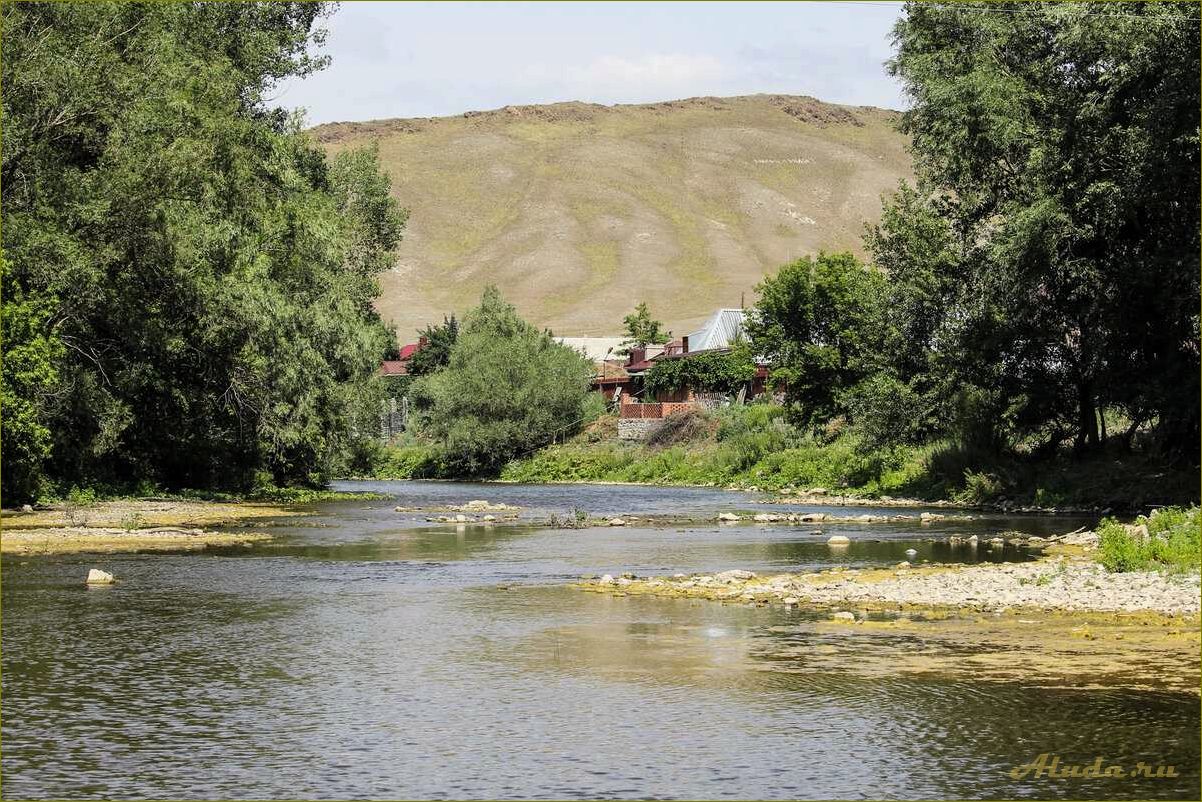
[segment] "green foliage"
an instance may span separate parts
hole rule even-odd
[[[146,526],[146,518],[139,512],[133,512],[121,518],[120,525],[124,531],[131,532]]]
[[[53,302],[47,298],[27,295],[20,286],[9,282],[7,261],[0,257],[0,284],[5,292],[1,319],[3,350],[2,379],[0,383],[0,413],[3,417],[0,441],[0,463],[2,469],[0,496],[18,502],[36,499],[49,490],[43,471],[44,462],[50,456],[52,439],[44,409],[49,399],[60,386],[59,366],[66,349],[51,325]]]
[[[879,345],[879,311],[885,280],[879,272],[867,268],[849,253],[832,254],[820,253],[816,259],[808,256],[786,265],[756,288],[761,298],[746,323],[753,350],[773,365],[773,378],[786,384],[786,396],[801,422],[813,426],[845,412],[844,393],[875,369]]]
[[[321,3],[179,4],[27,3],[3,7],[3,214],[4,498],[11,504],[32,497],[54,482],[132,484],[143,480],[170,487],[248,486],[255,472],[266,469],[277,484],[308,482],[332,468],[351,445],[374,429],[372,377],[392,338],[373,309],[378,273],[388,265],[404,221],[371,150],[345,152],[330,162],[300,131],[301,121],[266,105],[277,82],[321,67],[310,48],[320,40]]]
[[[458,337],[459,327],[456,317],[452,314],[449,318],[445,317],[442,326],[427,326],[419,335],[426,337],[426,343],[411,358],[408,366],[409,374],[413,376],[423,376],[449,365],[452,349]]]
[[[846,404],[860,434],[862,448],[870,451],[898,444],[916,444],[924,441],[927,435],[937,424],[932,420],[924,399],[908,384],[885,372],[880,372],[865,379],[850,390],[846,397]]]
[[[340,491],[310,487],[281,487],[269,484],[255,486],[247,496],[247,500],[292,504],[305,504],[338,501],[352,501],[385,500],[392,497],[385,494],[362,491]]]
[[[398,447],[383,447],[371,469],[371,476],[378,479],[408,479],[435,478],[440,475],[438,450],[428,445],[412,444]]]
[[[451,352],[447,368],[422,378],[414,389],[428,407],[421,427],[423,434],[440,447],[440,469],[455,476],[476,476],[496,471],[513,457],[531,452],[557,439],[573,435],[596,408],[590,404],[589,382],[594,368],[588,360],[522,320],[494,287],[486,288],[480,305],[469,314]]]
[[[1038,437],[1051,449],[1071,436],[1078,450],[1099,445],[1098,410],[1120,408],[1134,424],[1155,419],[1162,445],[1197,462],[1199,438],[1199,134],[1199,30],[1175,4],[1138,4],[1139,13],[1121,17],[1097,15],[1087,3],[1026,4],[1021,14],[981,14],[973,2],[948,5],[910,3],[894,31],[897,53],[890,66],[912,100],[901,127],[912,139],[919,189],[904,188],[887,203],[881,224],[867,239],[876,261],[891,277],[887,332],[891,368],[933,406],[955,416],[956,392],[967,393],[973,440],[998,446]]]
[[[1157,510],[1150,516],[1139,516],[1132,530],[1113,519],[1104,519],[1097,529],[1101,542],[1097,559],[1110,571],[1119,572],[1157,569],[1196,570],[1202,565],[1202,542],[1200,536],[1202,525],[1198,507],[1185,508],[1171,507]],[[1138,529],[1145,526],[1147,535]]]
[[[643,375],[644,393],[650,396],[688,388],[701,392],[719,392],[733,394],[753,379],[756,371],[756,364],[746,343],[737,343],[728,351],[708,351],[677,357],[657,359]]]
[[[659,344],[667,341],[668,337],[661,330],[662,322],[652,319],[646,302],[640,302],[636,307],[635,312],[624,317],[626,339],[617,353],[622,354],[629,354],[631,348],[638,347],[644,347],[650,344]]]
[[[767,489],[820,487],[854,496],[890,495],[932,500],[949,499],[965,503],[995,503],[1007,499],[1018,505],[1130,508],[1134,506],[1198,500],[1197,471],[1171,465],[1151,455],[1110,453],[1085,458],[1038,458],[998,454],[992,450],[969,447],[950,439],[918,444],[867,448],[857,425],[848,425],[829,438],[792,423],[786,409],[780,405],[757,403],[727,407],[710,414],[718,422],[714,434],[663,447],[581,437],[509,463],[500,473],[504,480],[530,482],[606,481],[709,486],[759,487]]]

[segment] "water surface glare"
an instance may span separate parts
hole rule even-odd
[[[806,615],[777,608],[589,594],[564,585],[584,573],[671,573],[743,568],[764,572],[894,564],[913,546],[920,560],[1029,559],[1020,550],[951,549],[936,539],[952,534],[1067,531],[1089,521],[1029,516],[931,524],[700,524],[557,530],[530,524],[488,527],[435,524],[392,507],[460,504],[475,498],[521,504],[526,519],[581,508],[597,514],[716,516],[717,512],[820,508],[755,506],[751,495],[702,489],[426,483],[348,483],[343,487],[382,490],[396,499],[320,504],[317,515],[277,522],[272,543],[191,554],[91,555],[4,558],[2,579],[3,789],[7,798],[811,798],[1199,798],[1199,697],[1115,688],[1090,689],[900,673],[868,677],[851,670],[866,656],[864,641],[845,631],[809,627]],[[1046,751],[1072,763],[1173,764],[1178,778],[1011,779],[1008,771]],[[89,566],[113,570],[120,584],[91,590],[81,583]],[[807,666],[796,654],[836,655],[849,670]],[[846,550],[831,551],[824,539],[837,532],[854,540]],[[837,515],[880,511],[837,507]]]

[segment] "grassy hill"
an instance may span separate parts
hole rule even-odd
[[[562,335],[619,334],[622,317],[641,299],[679,335],[717,308],[752,301],[754,284],[787,260],[822,249],[859,249],[864,223],[878,219],[881,194],[912,173],[903,137],[893,129],[898,113],[875,108],[830,105],[804,96],[758,95],[728,98],[696,98],[652,104],[607,106],[574,102],[539,106],[514,106],[459,116],[325,124],[311,132],[331,152],[376,141],[396,195],[412,213],[394,270],[384,277],[380,310],[405,339],[418,327],[474,305],[486,283],[496,283],[525,317]]]

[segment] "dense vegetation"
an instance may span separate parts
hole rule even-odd
[[[865,240],[874,262],[866,267],[849,254],[822,254],[787,265],[763,283],[748,328],[755,352],[769,357],[776,379],[785,382],[793,420],[817,427],[837,419],[854,425],[866,450],[947,440],[976,453],[982,466],[1010,454],[1049,460],[1066,443],[1079,455],[1100,451],[1109,433],[1127,451],[1137,444],[1197,467],[1199,429],[1199,33],[1172,4],[1141,4],[1138,16],[1111,19],[1076,4],[1024,4],[1022,14],[983,14],[966,4],[935,6],[911,3],[894,31],[897,54],[889,66],[913,101],[900,126],[912,138],[918,186],[903,185],[887,200],[881,222]]]
[[[3,377],[3,498],[10,505],[78,484],[244,487],[265,477],[279,484],[312,482],[331,469],[371,430],[376,408],[371,377],[394,340],[373,310],[378,275],[390,262],[404,222],[372,151],[349,151],[331,161],[299,131],[300,121],[269,105],[271,91],[285,77],[303,75],[323,66],[312,54],[325,6],[308,2],[256,4],[13,3],[3,7]]]
[[[749,347],[745,342],[736,344],[729,350],[703,352],[687,358],[658,359],[643,375],[642,382],[644,394],[650,399],[661,392],[670,392],[686,388],[699,392],[716,392],[735,394],[752,380],[756,372],[756,364]]]
[[[867,240],[877,267],[887,272],[882,370],[928,420],[945,422],[965,442],[997,451],[1025,444],[1049,454],[1068,442],[1080,453],[1101,447],[1108,411],[1123,416],[1127,444],[1143,424],[1151,424],[1156,447],[1197,466],[1199,445],[1199,31],[1192,5],[1136,2],[1121,16],[1098,14],[1091,4],[1016,4],[1015,13],[979,13],[974,4],[936,5],[909,3],[894,32],[896,55],[889,65],[913,102],[900,127],[912,140],[918,186],[903,188],[886,203],[884,218]]]
[[[1179,570],[1197,570],[1202,564],[1202,519],[1198,506],[1187,509],[1175,507],[1156,509],[1151,516],[1140,516],[1132,525],[1125,525],[1113,519],[1104,520],[1098,529],[1100,540],[1099,560],[1111,571],[1131,571],[1167,568]]]
[[[825,488],[833,494],[957,500],[966,503],[1009,502],[1016,506],[1065,507],[1125,510],[1197,497],[1197,471],[1172,465],[1154,454],[1119,455],[1113,452],[1033,461],[1003,454],[990,460],[947,439],[916,445],[869,449],[856,427],[835,425],[819,431],[791,423],[786,409],[778,404],[759,403],[672,416],[655,438],[644,444],[617,441],[615,418],[602,415],[572,439],[510,462],[498,474],[504,480],[528,482],[565,482],[588,481],[724,486],[770,490]],[[373,469],[378,478],[418,478],[440,476],[435,450],[428,444],[409,442],[387,450]]]
[[[450,349],[447,365],[417,380],[410,391],[420,411],[413,426],[431,446],[428,471],[447,476],[474,476],[493,473],[509,460],[573,434],[586,419],[598,413],[597,396],[588,391],[593,365],[577,352],[556,342],[549,332],[541,332],[519,317],[513,306],[504,301],[496,287],[488,287],[479,306],[468,314]]]

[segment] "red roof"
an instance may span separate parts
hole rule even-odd
[[[421,345],[418,343],[411,343],[403,346],[400,350],[399,357],[400,361],[407,361],[420,349]]]
[[[408,360],[386,360],[381,363],[380,374],[385,375],[405,375],[408,373],[407,364]]]

